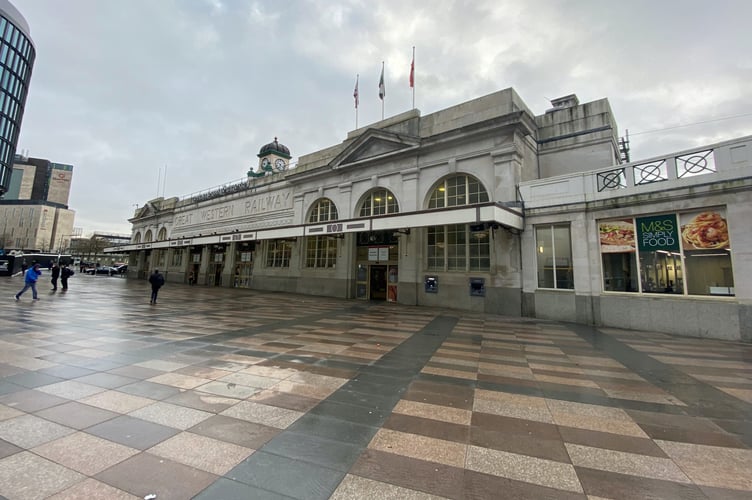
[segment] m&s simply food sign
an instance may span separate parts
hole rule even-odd
[[[636,218],[637,234],[637,242],[639,251],[656,251],[660,250],[669,251],[679,251],[679,234],[677,220],[675,214],[669,214],[656,216]]]

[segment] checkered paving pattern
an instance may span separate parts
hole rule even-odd
[[[752,349],[751,345],[472,313],[294,295],[170,284],[161,290],[159,305],[150,305],[147,283],[115,277],[76,275],[67,293],[43,291],[35,303],[28,293],[17,303],[12,295],[23,286],[19,278],[0,278],[0,347],[0,496],[11,499],[138,499],[154,492],[158,499],[311,498],[357,499],[514,498],[752,498]]]

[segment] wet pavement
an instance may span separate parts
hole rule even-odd
[[[0,277],[0,368],[0,495],[9,499],[137,499],[154,493],[157,500],[173,499],[572,498],[752,498],[752,345],[464,312],[253,291],[166,284],[156,305],[150,305],[147,282],[104,276],[74,276],[67,292],[50,292],[45,274],[38,302],[28,292],[16,303],[12,295],[22,288],[22,279]]]

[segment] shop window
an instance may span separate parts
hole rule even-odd
[[[734,283],[731,259],[731,247],[728,228],[724,210],[718,209],[692,213],[680,214],[681,236],[687,283],[687,293],[691,295],[734,295]]]
[[[377,189],[370,192],[362,202],[359,212],[359,217],[366,217],[378,215],[390,214],[399,212],[399,207],[396,199],[390,191],[385,189]]]
[[[570,228],[568,224],[537,226],[536,232],[538,288],[564,289],[574,289]]]
[[[291,242],[284,240],[271,240],[267,242],[267,258],[266,263],[267,267],[289,267],[290,263],[292,244]]]
[[[639,288],[636,254],[635,233],[633,219],[628,219],[601,221],[598,224],[603,273],[604,291],[638,292]]]
[[[598,222],[605,291],[619,291],[684,295],[734,295],[734,285],[730,253],[731,249],[724,211],[719,209],[680,214],[665,214]]]

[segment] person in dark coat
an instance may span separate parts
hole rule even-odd
[[[51,271],[51,275],[52,291],[56,291],[57,290],[57,286],[58,280],[60,276],[60,268],[57,263],[52,263]]]
[[[155,269],[153,273],[150,275],[149,280],[152,289],[151,296],[150,304],[157,304],[157,297],[159,289],[164,285],[165,281],[164,276],[160,273],[158,269]]]
[[[61,270],[61,283],[63,291],[67,291],[68,287],[68,278],[73,276],[74,272],[66,263]]]

